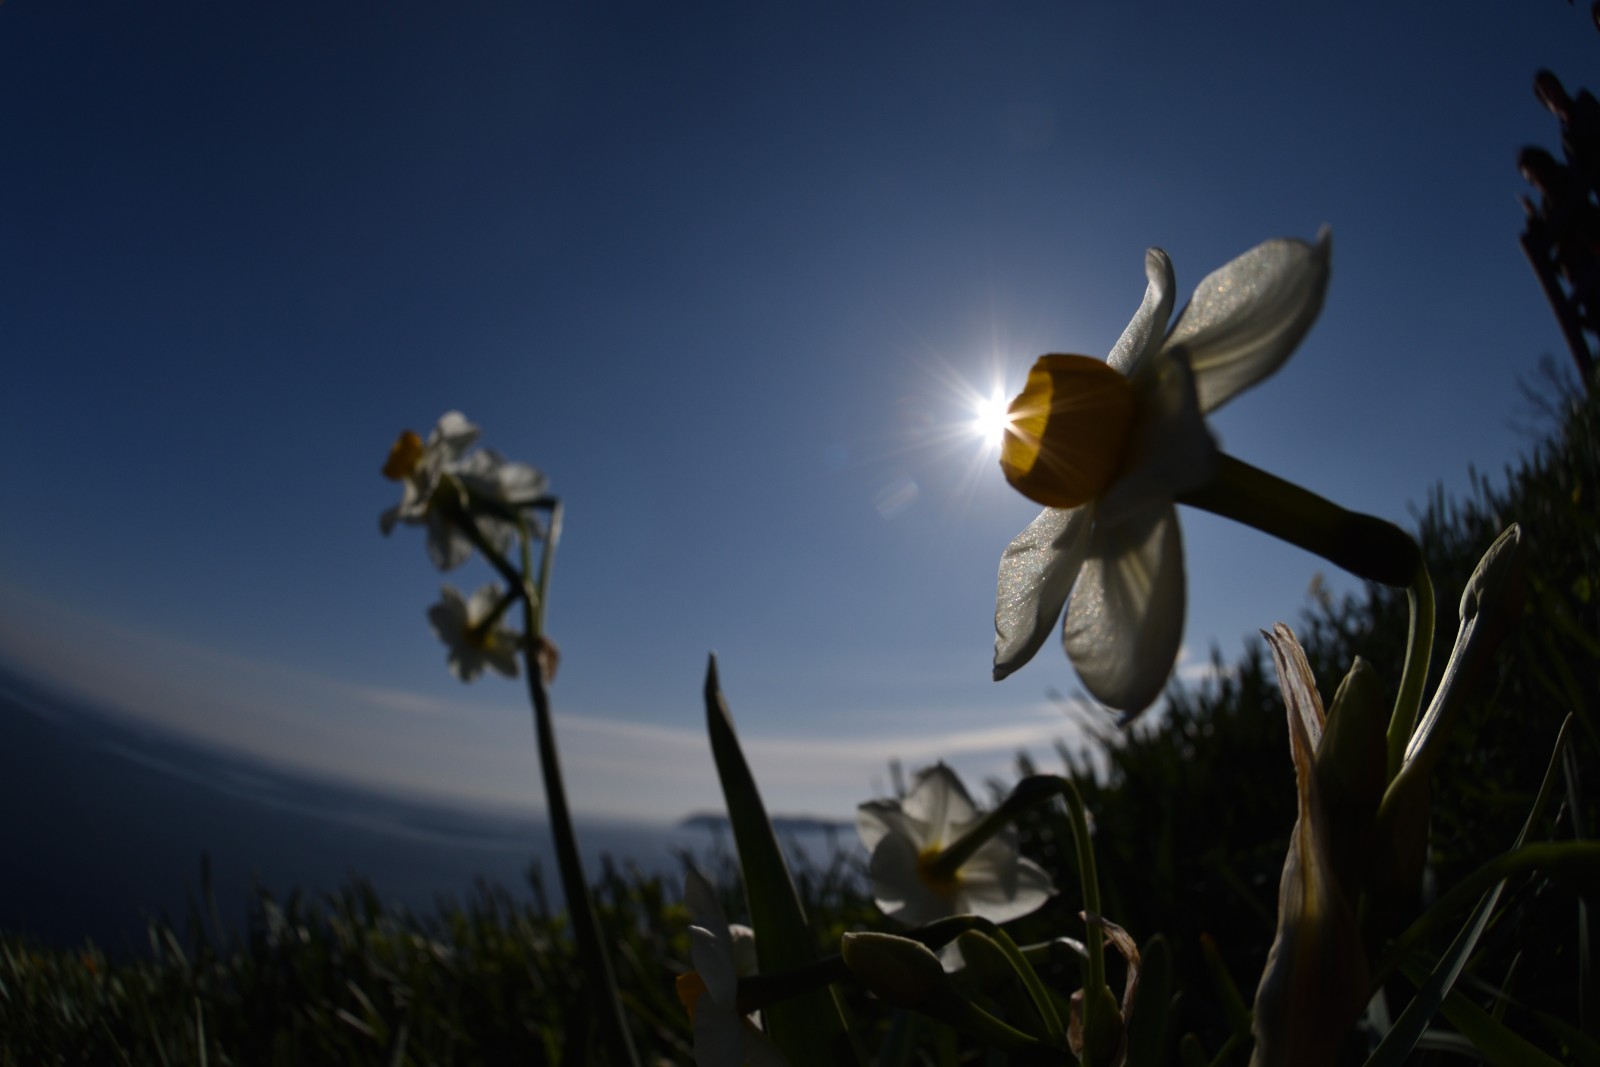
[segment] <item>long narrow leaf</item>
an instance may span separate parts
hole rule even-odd
[[[819,955],[805,912],[753,777],[742,752],[718,678],[715,657],[710,658],[704,692],[709,737],[746,886],[746,892],[761,970],[768,975],[812,964]],[[762,1017],[772,1040],[795,1065],[855,1062],[857,1058],[831,989],[818,989],[764,1008]]]
[[[1482,897],[1457,936],[1414,999],[1406,1007],[1367,1062],[1366,1067],[1398,1067],[1411,1052],[1432,1018],[1439,1010],[1465,965],[1489,921],[1505,884],[1502,878]],[[1514,843],[1512,856],[1533,852],[1539,847],[1522,848],[1523,844],[1535,824],[1552,787],[1567,743],[1570,715],[1559,732],[1544,781],[1527,818]]]
[[[1456,990],[1451,990],[1442,1003],[1442,1013],[1485,1059],[1495,1067],[1561,1067],[1560,1062],[1516,1033]],[[1419,982],[1426,976],[1422,968],[1406,968],[1407,976]]]
[[[1157,1067],[1164,1062],[1166,1024],[1172,1010],[1171,995],[1173,972],[1171,952],[1164,937],[1156,935],[1147,942],[1141,952],[1140,987],[1128,1022],[1126,1064],[1130,1067]]]

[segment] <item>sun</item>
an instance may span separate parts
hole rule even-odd
[[[974,402],[971,424],[972,431],[982,442],[986,448],[993,449],[1000,445],[1009,422],[1008,407],[1004,393],[995,392],[986,397],[977,397]]]

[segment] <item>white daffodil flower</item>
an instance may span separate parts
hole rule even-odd
[[[1220,459],[1203,417],[1279,369],[1305,334],[1321,309],[1329,274],[1330,242],[1326,228],[1314,245],[1295,239],[1268,240],[1206,277],[1169,329],[1175,286],[1171,262],[1161,249],[1149,249],[1145,263],[1148,285],[1142,304],[1105,362],[1082,355],[1046,355],[1036,362],[1023,392],[1011,404],[1001,463],[1009,482],[1046,508],[1002,553],[997,592],[994,678],[1002,679],[1032,659],[1065,607],[1064,647],[1087,690],[1098,700],[1131,716],[1158,697],[1178,655],[1186,608],[1186,584],[1175,498],[1211,482]]]
[[[508,678],[516,678],[519,672],[517,657],[521,639],[519,634],[496,621],[489,625],[483,625],[503,597],[500,587],[492,583],[481,587],[467,599],[451,585],[441,586],[441,600],[428,608],[428,618],[435,633],[448,649],[448,662],[451,672],[463,682],[471,682],[487,667]]]
[[[691,959],[696,969],[676,978],[677,993],[692,1021],[694,1036],[694,1054],[697,1067],[787,1067],[787,1059],[737,1007],[737,978],[757,973],[754,935],[748,926],[728,923],[712,885],[695,869],[686,874],[685,902],[690,914]]]
[[[510,549],[517,535],[517,526],[506,514],[543,496],[548,486],[545,476],[530,465],[509,462],[492,450],[473,448],[481,431],[458,411],[444,413],[425,443],[414,431],[404,431],[391,449],[382,474],[402,484],[402,500],[380,516],[380,528],[387,536],[397,524],[426,525],[429,557],[440,570],[451,570],[468,561],[474,549],[472,541],[449,516],[435,506],[438,493],[447,479],[459,487],[458,497],[463,509],[470,515],[487,541],[503,553]]]
[[[907,926],[917,926],[952,915],[975,914],[1000,924],[1036,911],[1055,890],[1049,874],[1033,862],[1020,856],[1014,827],[1002,826],[953,872],[945,873],[934,862],[980,819],[979,813],[957,775],[942,763],[923,772],[904,801],[874,800],[858,806],[857,830],[870,855],[869,867],[875,902],[887,917]]]

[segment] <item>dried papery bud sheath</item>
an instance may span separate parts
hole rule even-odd
[[[1102,361],[1088,356],[1053,354],[1040,357],[1030,371],[1023,391],[1011,402],[1001,452],[1001,467],[1009,482],[1027,497],[1048,507],[1066,508],[1077,507],[1099,494],[1112,480],[1121,465],[1133,423],[1135,395],[1125,376]]]

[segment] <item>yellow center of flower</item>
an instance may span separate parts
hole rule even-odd
[[[419,435],[409,429],[402,432],[391,449],[382,470],[383,475],[388,479],[399,481],[407,477],[414,471],[424,452],[424,444]]]
[[[955,896],[960,886],[959,872],[945,874],[934,865],[943,850],[936,846],[932,846],[920,851],[917,861],[917,871],[919,879],[936,895],[946,900]]]
[[[1133,388],[1121,373],[1104,362],[1089,356],[1053,354],[1040,357],[1030,370],[1023,392],[1010,402],[1000,461],[1005,478],[1019,491],[1036,502],[1052,507],[1072,508],[1095,498],[1112,482],[1124,459],[1136,409]]]
[[[688,1014],[691,1021],[693,1021],[697,1002],[707,991],[707,985],[696,970],[678,976],[675,980],[675,987],[678,998]]]

